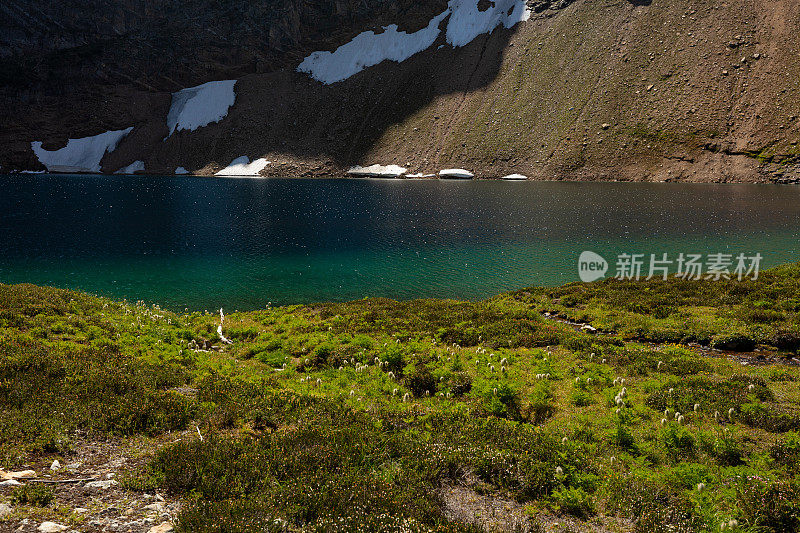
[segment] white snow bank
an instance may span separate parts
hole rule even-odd
[[[120,169],[115,172],[115,174],[120,174],[131,175],[138,171],[144,171],[145,167],[144,162],[140,160],[137,160],[129,165]]]
[[[444,169],[439,172],[439,177],[442,178],[470,179],[474,177],[474,174],[464,169]]]
[[[174,172],[175,175],[185,175],[189,174],[189,171],[183,167],[177,167]]]
[[[383,165],[375,164],[367,167],[356,166],[352,167],[348,170],[348,174],[356,176],[371,177],[378,177],[395,178],[400,176],[407,172],[406,168],[395,165],[381,166]]]
[[[507,180],[528,180],[527,176],[526,176],[519,174],[509,174],[511,175],[504,176],[500,179]]]
[[[31,147],[38,159],[50,172],[92,172],[97,173],[101,171],[100,163],[105,154],[114,150],[122,138],[132,131],[133,127],[122,130],[110,131],[94,136],[77,139],[69,139],[66,147],[53,151],[49,151],[42,148],[42,142],[37,141],[31,142]]]
[[[490,33],[501,24],[506,28],[510,28],[520,22],[528,20],[531,14],[524,0],[494,0],[493,4],[487,10],[482,12],[478,10],[477,0],[450,0],[448,9],[450,13],[446,34],[447,42],[455,47],[464,46],[480,35]]]
[[[346,79],[368,67],[376,65],[387,59],[400,62],[431,46],[440,33],[439,24],[450,11],[446,11],[431,20],[427,27],[411,34],[398,30],[398,26],[394,24],[384,27],[382,33],[376,34],[372,31],[363,32],[333,52],[323,51],[314,52],[305,58],[297,68],[298,71],[308,73],[313,78],[325,84],[330,84]]]
[[[262,158],[254,160],[252,164],[247,156],[243,156],[233,160],[227,167],[215,174],[217,176],[259,176],[261,171],[272,162]]]
[[[230,107],[234,104],[236,96],[234,90],[236,79],[210,82],[194,87],[181,90],[173,93],[171,106],[167,118],[167,125],[169,129],[168,137],[177,131],[184,130],[193,131],[198,128],[213,123],[218,122],[226,116]]]
[[[478,11],[478,0],[450,0],[446,10],[432,19],[426,27],[410,34],[399,30],[396,24],[384,27],[384,32],[376,34],[372,31],[363,32],[333,52],[323,51],[314,52],[305,58],[297,68],[298,72],[308,73],[311,77],[325,84],[332,84],[346,79],[366,68],[388,60],[400,62],[430,47],[440,35],[439,24],[449,15],[446,32],[446,41],[454,47],[464,46],[481,34],[490,33],[500,25],[510,28],[519,22],[528,20],[531,14],[524,0],[494,0],[485,12]]]
[[[436,174],[429,174],[418,173],[414,174],[408,174],[407,177],[410,178],[427,178],[436,176]]]

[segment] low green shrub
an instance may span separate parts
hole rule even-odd
[[[40,507],[45,507],[52,503],[55,498],[55,494],[51,488],[43,484],[31,483],[16,487],[10,492],[10,500],[13,505],[28,505]]]

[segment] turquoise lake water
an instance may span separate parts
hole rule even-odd
[[[167,308],[250,310],[272,304],[303,303],[380,296],[402,299],[429,297],[476,299],[531,285],[556,285],[578,280],[577,258],[584,249],[605,256],[613,269],[619,253],[670,254],[761,253],[763,267],[800,260],[800,187],[764,185],[527,182],[419,180],[235,179],[187,177],[0,175],[0,283],[28,282],[77,289],[108,296],[158,303]]]

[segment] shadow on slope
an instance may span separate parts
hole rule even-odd
[[[232,157],[247,155],[252,158],[273,154],[288,154],[301,159],[326,159],[340,165],[361,164],[364,157],[385,132],[442,97],[472,92],[491,83],[500,72],[504,52],[515,29],[498,28],[491,35],[482,35],[463,48],[453,48],[445,44],[443,32],[431,48],[401,63],[387,61],[367,69],[344,81],[327,86],[296,72],[281,72],[245,77],[237,84],[237,102],[226,119],[217,124],[191,132],[180,132],[166,141],[153,144],[147,168],[168,171],[180,165],[195,171],[210,163],[226,165]],[[124,153],[133,148],[122,143],[119,149],[119,161],[106,160],[108,167],[120,165],[135,155]],[[440,117],[433,115],[437,128],[446,128],[447,124],[439,124]]]

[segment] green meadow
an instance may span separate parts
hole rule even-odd
[[[482,301],[372,299],[227,313],[219,337],[220,313],[172,313],[156,307],[29,285],[0,285],[0,468],[10,470],[39,461],[69,461],[88,440],[136,445],[141,461],[121,476],[122,487],[133,493],[159,491],[183,502],[176,526],[182,532],[292,531],[461,531],[506,530],[512,514],[519,530],[697,531],[786,532],[800,528],[800,369],[792,364],[800,345],[800,264],[789,264],[762,273],[757,281],[605,281],[552,288],[528,288]],[[59,509],[59,495],[26,487],[0,493],[20,514]],[[493,516],[481,515],[451,495],[457,490],[501,509]]]

